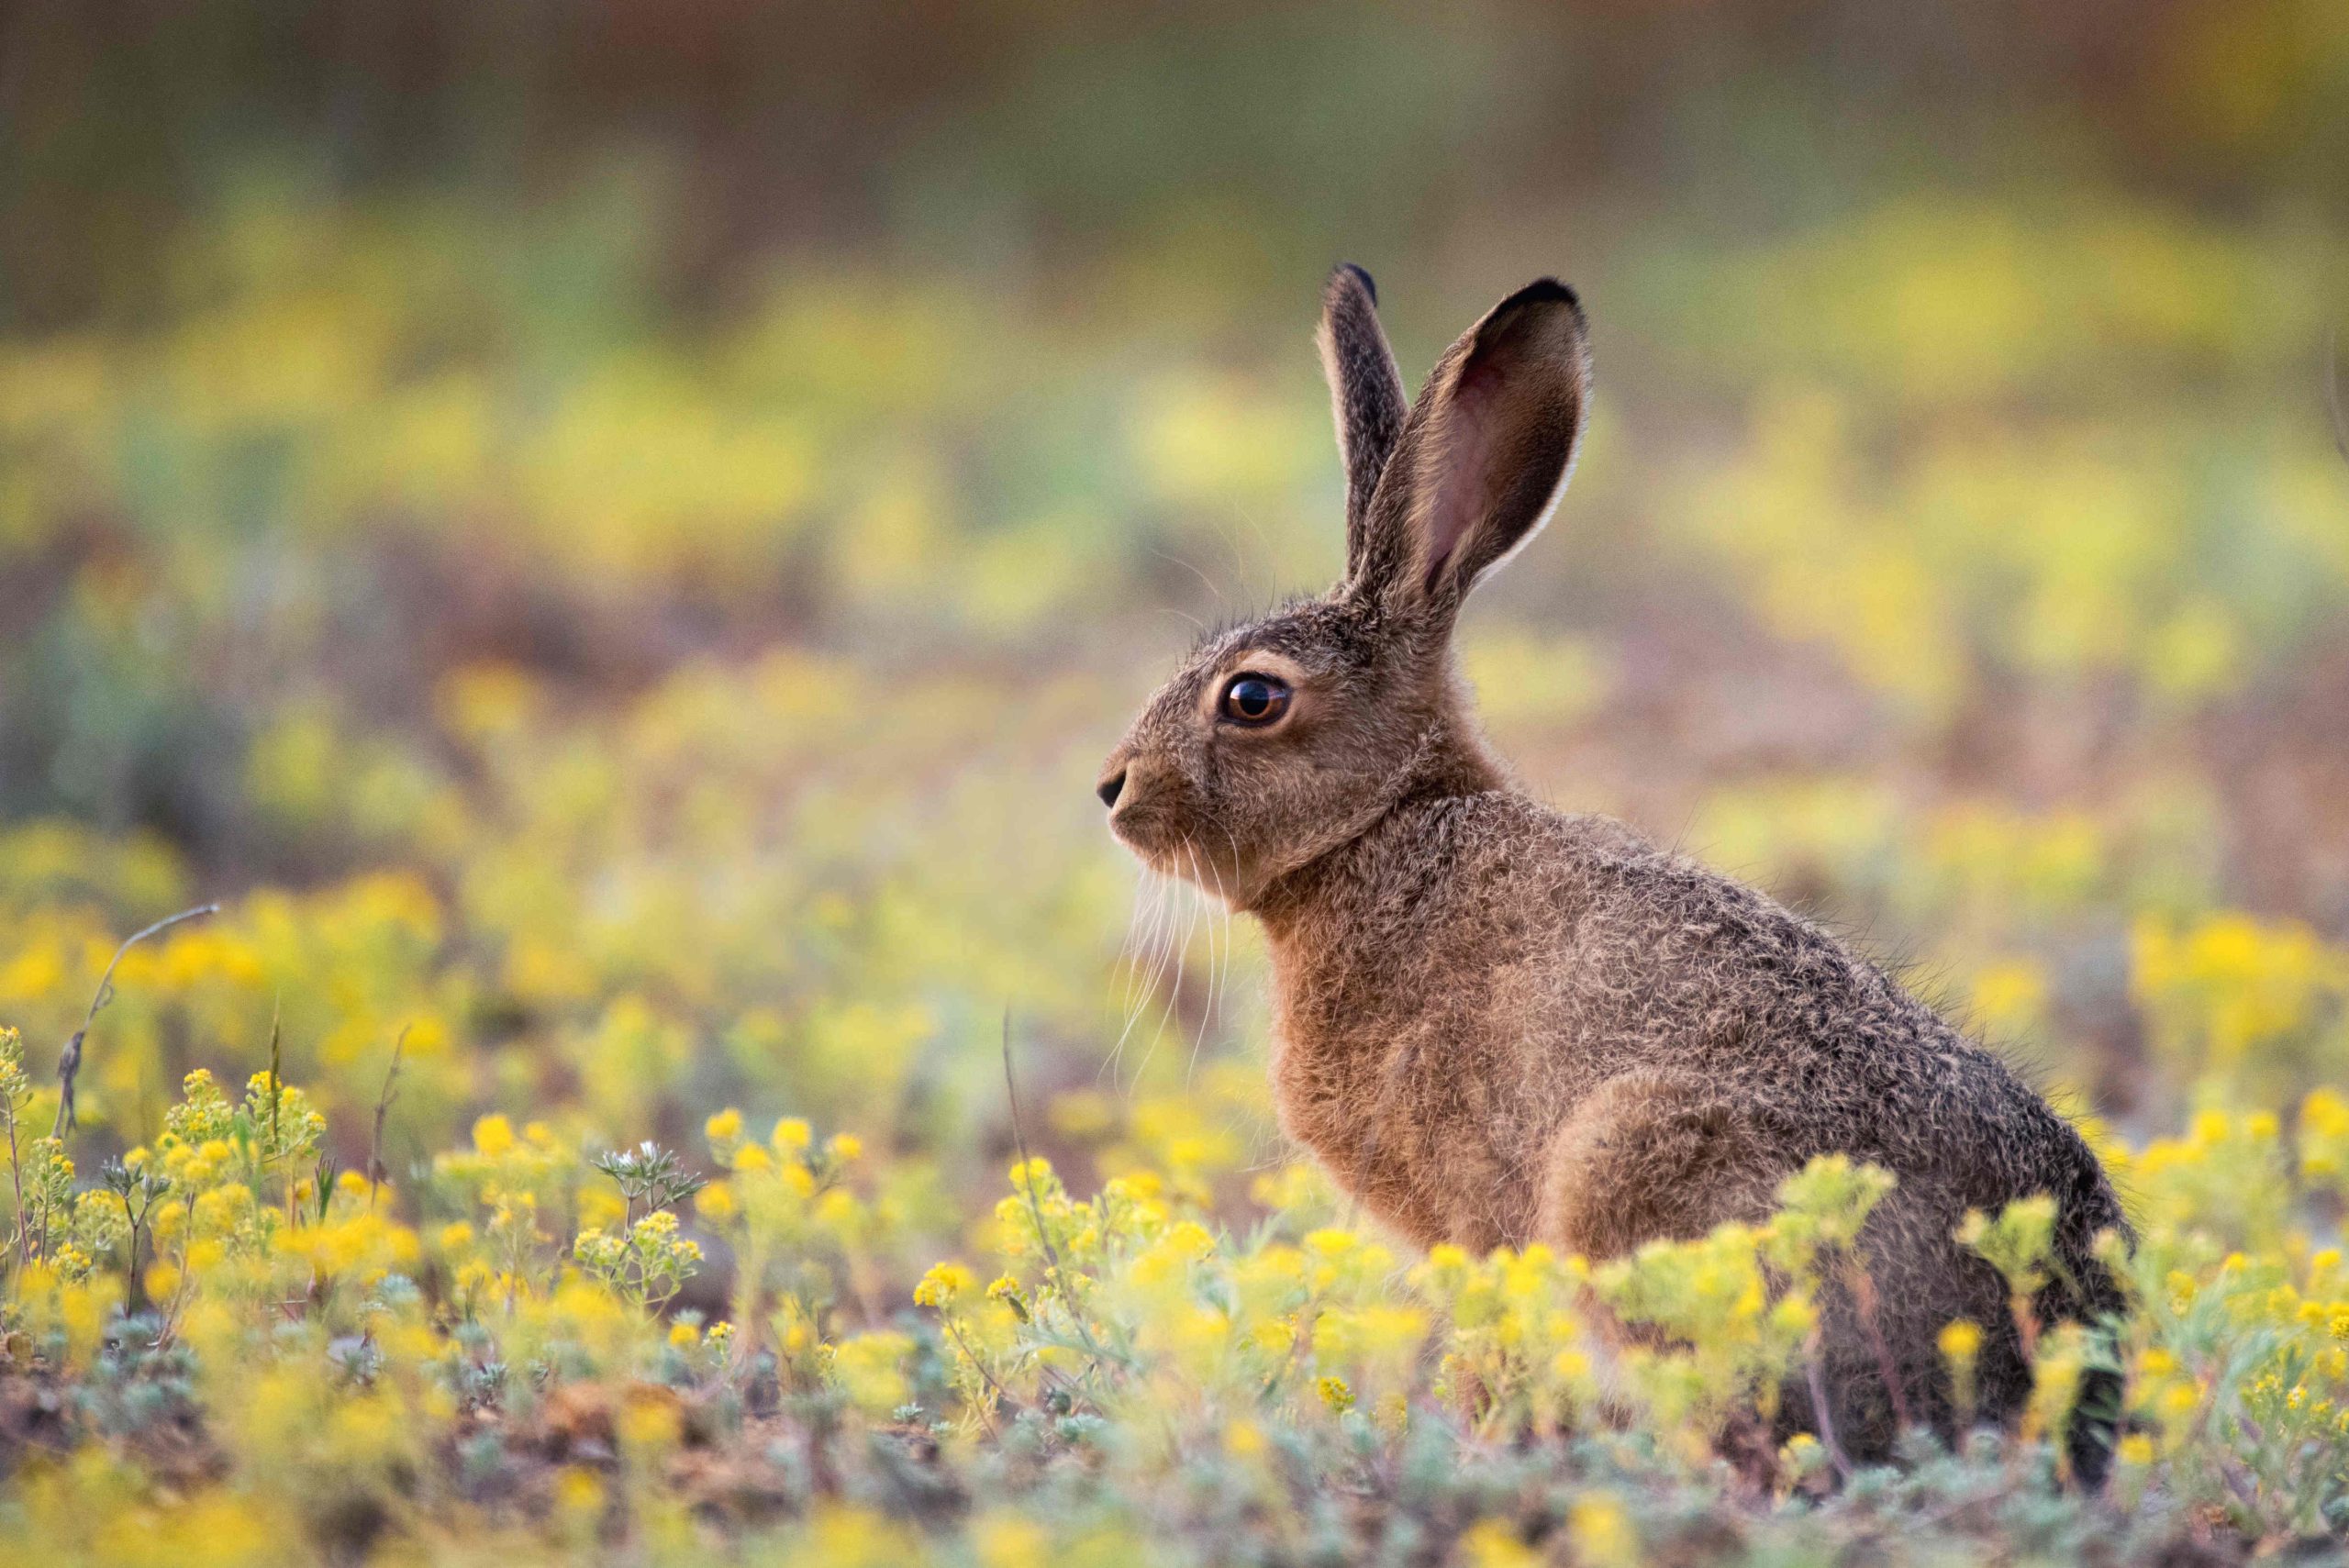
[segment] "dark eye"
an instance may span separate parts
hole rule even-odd
[[[1264,726],[1277,720],[1286,709],[1292,695],[1289,686],[1276,677],[1245,672],[1232,678],[1226,687],[1219,706],[1223,717],[1245,726]]]

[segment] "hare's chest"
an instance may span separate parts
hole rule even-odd
[[[1299,1028],[1296,1020],[1276,1015],[1273,1030],[1272,1072],[1275,1107],[1285,1133],[1314,1152],[1349,1186],[1376,1164],[1382,1108],[1392,1073],[1369,1051],[1325,1029]],[[1390,1159],[1401,1151],[1388,1149]]]
[[[1532,1209],[1531,1184],[1521,1177],[1524,1153],[1515,1126],[1524,1106],[1497,1104],[1495,1090],[1507,1077],[1481,1061],[1476,1035],[1447,1028],[1442,1018],[1381,1019],[1358,1028],[1340,1029],[1275,1016],[1272,1075],[1276,1108],[1286,1133],[1314,1153],[1338,1184],[1378,1218],[1423,1246],[1447,1240],[1478,1250],[1521,1240]]]

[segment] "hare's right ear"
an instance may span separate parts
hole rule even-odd
[[[1348,590],[1400,615],[1443,628],[1475,583],[1537,533],[1557,504],[1571,473],[1588,399],[1589,372],[1584,317],[1573,291],[1545,278],[1503,300],[1443,355],[1410,411],[1370,502]]]
[[[1349,576],[1358,572],[1364,548],[1370,504],[1409,411],[1400,373],[1377,317],[1375,286],[1366,271],[1349,263],[1336,268],[1325,287],[1322,315],[1317,338],[1330,390],[1347,486],[1347,562]]]

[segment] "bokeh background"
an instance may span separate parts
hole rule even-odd
[[[1008,1011],[1031,1131],[1078,1188],[1133,1160],[1232,1187],[1274,1162],[1253,933],[1141,878],[1101,830],[1097,760],[1193,629],[1333,575],[1342,493],[1309,337],[1321,277],[1341,258],[1375,272],[1408,377],[1494,299],[1544,272],[1575,283],[1593,314],[1600,398],[1562,520],[1474,606],[1464,652],[1495,735],[1547,798],[1613,812],[1858,934],[2057,1089],[2129,1130],[2166,1129],[2201,1100],[2280,1105],[2349,1061],[2349,473],[2327,394],[2329,333],[2349,318],[2349,29],[2327,0],[2146,0],[1898,7],[1691,0],[1545,6],[548,3],[41,3],[0,10],[0,1005],[43,1056],[73,1029],[120,938],[202,898],[226,906],[126,958],[82,1076],[91,1149],[147,1140],[191,1067],[239,1083],[278,1046],[355,1162],[396,1040],[406,1057],[384,1151],[395,1181],[487,1111],[547,1119],[563,1139],[696,1140],[712,1108],[806,1116],[886,1153],[881,1206],[923,1258],[994,1185],[1012,1140],[999,1051]]]

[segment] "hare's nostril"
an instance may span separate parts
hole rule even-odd
[[[1120,795],[1127,777],[1127,770],[1121,769],[1114,774],[1105,779],[1097,785],[1097,794],[1106,807],[1114,807]]]

